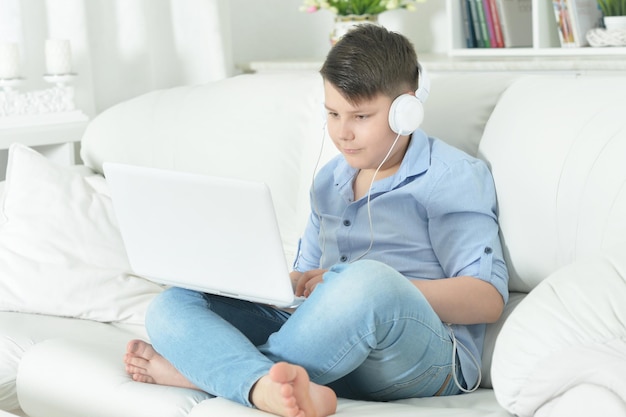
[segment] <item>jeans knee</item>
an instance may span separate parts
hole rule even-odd
[[[417,290],[410,282],[407,278],[391,267],[381,262],[372,260],[361,260],[348,264],[342,264],[331,267],[324,277],[324,282],[331,284],[339,294],[349,294],[357,299],[361,299],[380,300],[382,303],[386,298],[391,302],[397,302],[399,296],[416,291]]]
[[[201,298],[201,294],[194,291],[176,287],[172,287],[163,291],[153,298],[146,311],[145,320],[145,327],[149,335],[158,333],[158,330],[162,329],[166,322],[171,322],[185,310],[185,306],[191,301]]]

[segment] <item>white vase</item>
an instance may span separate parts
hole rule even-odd
[[[622,29],[626,29],[626,16],[606,16],[603,18],[605,27],[607,30]]]
[[[362,24],[378,24],[378,15],[371,15],[353,15],[335,16],[335,18],[333,30],[330,35],[330,40],[332,46],[344,35],[350,30],[356,26]]]

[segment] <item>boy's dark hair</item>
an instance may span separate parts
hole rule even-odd
[[[404,36],[387,30],[383,27],[373,24],[361,24],[344,35],[329,52],[320,72],[323,78],[339,89],[347,100],[354,103],[371,99],[381,93],[393,99],[408,90],[415,91],[418,86],[418,78],[417,55],[411,42]]]

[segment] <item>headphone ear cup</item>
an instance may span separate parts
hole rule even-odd
[[[402,135],[408,135],[414,132],[422,123],[424,116],[424,109],[421,101],[411,94],[402,94],[393,101],[389,113],[389,124],[391,129],[396,133]]]

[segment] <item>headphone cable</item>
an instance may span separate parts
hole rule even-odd
[[[399,139],[401,135],[399,132],[387,153],[383,159],[376,169],[373,175],[368,189],[367,200],[367,210],[369,226],[370,234],[370,243],[367,249],[360,256],[349,262],[351,263],[361,259],[369,253],[373,246],[374,240],[373,223],[371,213],[371,191],[377,175],[379,171],[384,164],[389,158]]]

